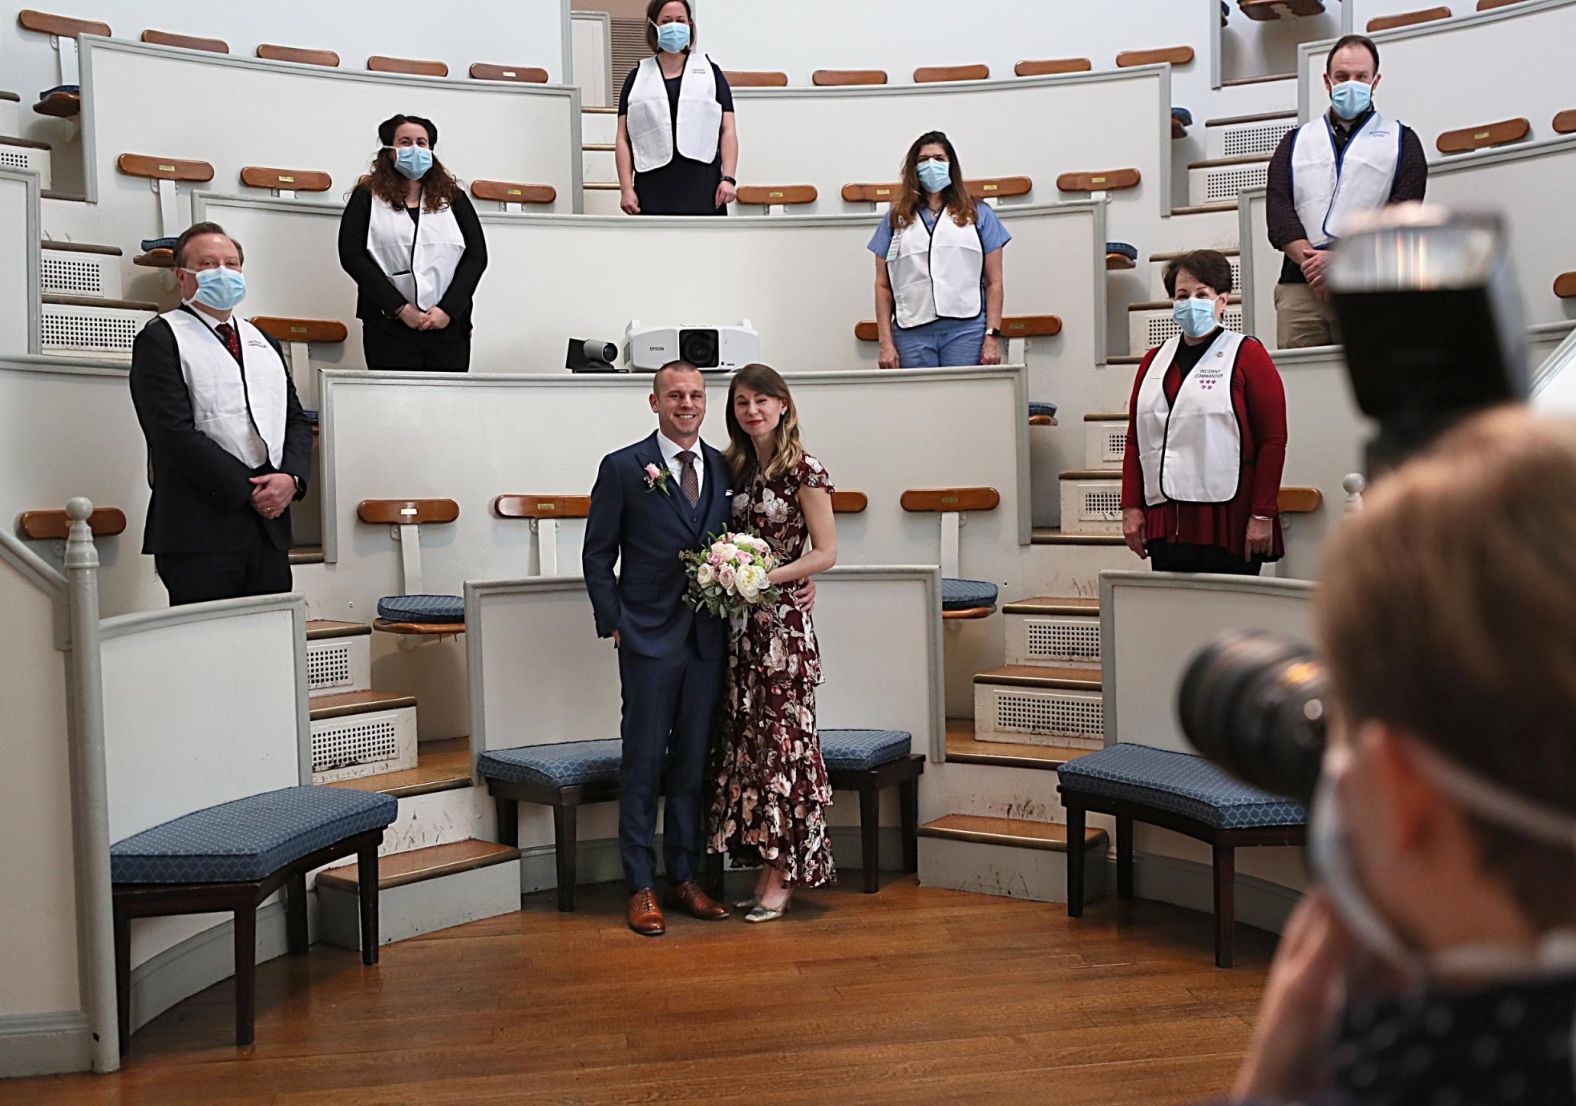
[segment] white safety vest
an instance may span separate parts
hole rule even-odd
[[[243,360],[239,366],[218,333],[189,311],[178,309],[162,314],[175,336],[183,375],[188,388],[196,428],[252,470],[267,462],[276,468],[281,464],[285,438],[288,386],[287,369],[281,357],[257,327],[233,314],[229,322],[238,332]]]
[[[1178,334],[1163,344],[1153,358],[1138,392],[1134,411],[1138,455],[1143,474],[1145,502],[1152,507],[1168,500],[1192,503],[1221,503],[1230,501],[1237,493],[1241,471],[1241,431],[1232,399],[1232,380],[1243,334],[1223,330],[1183,380],[1173,404],[1167,400],[1163,382],[1182,339]]]
[[[1381,207],[1388,201],[1398,168],[1403,128],[1401,124],[1374,111],[1350,139],[1341,156],[1337,159],[1332,125],[1324,115],[1299,127],[1292,148],[1291,171],[1295,208],[1309,240],[1315,246],[1325,246],[1340,236],[1345,221],[1352,215]]]
[[[940,318],[975,319],[983,309],[981,282],[985,253],[977,222],[959,227],[949,211],[944,207],[938,214],[934,231],[927,228],[919,212],[908,227],[896,229],[887,256],[887,275],[894,294],[896,325],[905,329],[925,324]]]
[[[673,114],[659,60],[654,55],[641,61],[629,97],[626,124],[637,172],[646,172],[666,166],[673,158],[675,143]],[[677,121],[677,151],[685,157],[703,163],[711,163],[718,154],[723,111],[717,100],[716,77],[708,55],[690,52],[681,73]]]
[[[367,249],[374,260],[409,303],[423,311],[437,305],[448,289],[465,249],[464,237],[451,207],[434,212],[421,211],[419,221],[413,221],[404,207],[395,208],[373,195],[368,230]]]

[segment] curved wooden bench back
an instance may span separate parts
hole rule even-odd
[[[900,504],[905,511],[918,513],[922,512],[941,513],[994,510],[1000,504],[1000,495],[996,489],[986,486],[905,490],[901,495]]]
[[[549,75],[545,69],[531,66],[506,66],[477,62],[469,67],[468,74],[471,79],[501,81],[520,83],[547,83]]]
[[[85,20],[27,9],[18,12],[18,24],[25,29],[61,37],[74,37],[85,34],[109,37],[112,33],[109,24],[98,21]]]
[[[320,171],[282,169],[253,166],[245,166],[240,173],[241,182],[251,187],[303,192],[326,192],[332,187],[332,178],[330,174]]]
[[[1441,6],[1432,8],[1378,17],[1369,20],[1365,30],[1370,34],[1449,18],[1453,15],[1450,7]]]
[[[1123,168],[1109,171],[1071,172],[1060,174],[1057,179],[1057,186],[1060,191],[1069,192],[1085,192],[1122,190],[1135,187],[1141,182],[1141,172],[1135,168]]]
[[[756,87],[786,87],[789,83],[787,73],[772,71],[732,71],[724,70],[724,76],[731,87],[743,88]]]
[[[1189,64],[1194,60],[1195,52],[1192,46],[1183,46],[1146,50],[1124,51],[1117,54],[1115,61],[1117,67],[1122,68],[1161,63],[1169,63],[1176,66]]]
[[[117,158],[116,167],[122,174],[149,179],[162,179],[191,182],[205,182],[213,180],[214,172],[212,165],[204,161],[124,153]]]
[[[517,519],[569,518],[588,518],[591,501],[589,495],[554,495],[504,494],[496,497],[492,505],[495,515],[500,518]]]
[[[369,499],[361,501],[357,507],[357,517],[362,523],[399,525],[413,523],[452,523],[459,515],[459,505],[451,499],[430,498],[426,499]]]
[[[256,56],[261,59],[337,68],[340,64],[340,58],[336,51],[301,48],[269,44],[260,44],[256,49]]]
[[[816,70],[812,76],[812,83],[817,86],[841,86],[884,85],[888,82],[885,70]]]
[[[142,42],[226,55],[230,53],[228,44],[220,39],[192,36],[149,29],[144,31],[140,37]]]
[[[780,204],[785,205],[801,205],[813,203],[818,199],[818,190],[812,185],[788,185],[786,186],[742,186],[738,189],[737,202],[746,205],[767,206]]]
[[[1015,75],[1021,77],[1055,75],[1092,71],[1092,62],[1090,58],[1076,57],[1075,58],[1028,60],[1018,62],[1014,69]]]
[[[319,320],[300,318],[265,316],[257,316],[250,320],[259,330],[283,343],[302,342],[325,344],[343,343],[349,334],[346,325],[338,320]]]
[[[868,498],[865,493],[858,491],[844,491],[832,491],[831,496],[834,513],[843,514],[856,514],[863,513],[868,507]]]
[[[989,66],[982,64],[918,67],[913,72],[913,82],[918,83],[941,83],[977,80],[988,80],[990,76]]]
[[[21,513],[17,520],[17,531],[21,537],[33,540],[66,540],[71,522],[64,510],[33,510]],[[127,526],[126,516],[120,509],[111,507],[100,507],[93,510],[88,520],[89,527],[95,538],[122,534]]]
[[[368,58],[366,68],[370,71],[434,77],[447,77],[449,72],[447,64],[441,61],[392,57],[375,55]]]
[[[557,193],[553,186],[547,185],[481,180],[472,181],[471,195],[477,199],[509,203],[536,204],[551,204],[555,202]]]
[[[1498,146],[1521,141],[1527,137],[1531,129],[1530,121],[1525,116],[1493,123],[1444,132],[1437,137],[1436,146],[1440,153],[1451,154]]]

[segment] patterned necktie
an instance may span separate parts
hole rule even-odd
[[[698,473],[695,466],[696,454],[692,451],[686,450],[676,454],[682,466],[680,481],[680,487],[689,504],[693,508],[698,504],[699,494],[699,482]]]
[[[235,328],[227,323],[221,323],[216,326],[215,330],[238,365],[242,364],[243,356],[238,334]]]

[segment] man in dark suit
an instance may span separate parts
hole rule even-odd
[[[726,909],[708,897],[695,880],[703,854],[702,805],[705,763],[727,656],[727,627],[722,621],[683,602],[687,576],[678,554],[699,547],[706,536],[727,529],[731,511],[731,484],[722,454],[698,439],[706,408],[705,379],[693,365],[675,360],[655,375],[650,403],[660,425],[656,434],[603,458],[593,492],[583,548],[583,572],[594,611],[598,636],[612,638],[618,651],[623,700],[621,790],[619,832],[621,856],[629,891],[628,924],[639,935],[660,936],[666,928],[654,891],[656,858],[653,844],[659,790],[665,790],[664,851],[669,904],[705,921],[728,917]]]
[[[183,305],[152,320],[135,339],[130,379],[132,399],[147,442],[151,493],[142,552],[151,554],[173,604],[291,591],[289,504],[305,495],[310,468],[311,426],[302,409],[278,344],[232,312],[245,294],[242,249],[217,223],[198,223],[181,235],[173,252]]]

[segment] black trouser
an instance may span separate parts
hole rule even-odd
[[[171,553],[154,555],[156,571],[168,592],[171,606],[236,597],[286,593],[292,590],[292,577],[288,552],[274,547],[260,536],[244,550],[200,553]]]
[[[380,319],[362,319],[364,356],[369,370],[445,371],[462,372],[468,371],[471,347],[470,325],[453,323],[442,330],[419,331],[408,327],[400,320]]]
[[[1145,544],[1153,571],[1251,575],[1258,576],[1264,561],[1262,555],[1255,555],[1250,561],[1222,547],[1151,539]]]

